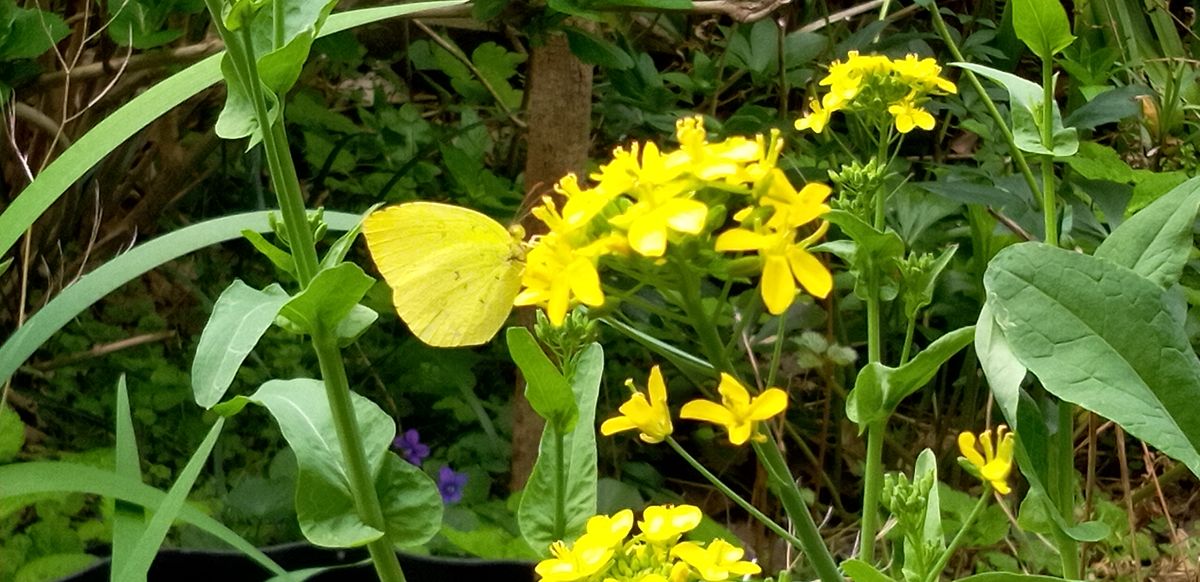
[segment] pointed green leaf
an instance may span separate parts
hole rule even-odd
[[[1200,206],[1200,178],[1194,178],[1176,187],[1124,222],[1096,249],[1095,256],[1103,258],[1130,269],[1164,288],[1178,283],[1193,247],[1193,229]]]
[[[336,330],[341,322],[354,308],[374,283],[374,279],[367,275],[360,267],[352,263],[342,263],[337,266],[320,271],[304,290],[290,300],[280,309],[279,314],[302,331],[310,334],[319,329],[331,331]]]
[[[937,339],[906,364],[897,368],[888,367],[876,362],[869,364],[860,371],[853,389],[847,397],[846,412],[849,419],[859,425],[861,433],[872,421],[885,419],[891,415],[902,400],[928,383],[947,360],[971,342],[974,335],[974,326],[968,326],[948,333]]]
[[[140,458],[132,422],[127,388],[124,373],[117,381],[115,472],[128,480],[141,482]],[[111,572],[115,581],[115,575],[123,570],[137,541],[144,533],[146,524],[144,511],[141,506],[118,498],[115,502],[115,513],[113,519],[113,532],[111,562]]]
[[[978,64],[957,62],[953,65],[983,76],[1002,86],[1009,92],[1014,140],[1020,149],[1027,152],[1064,157],[1073,155],[1079,148],[1077,132],[1074,128],[1064,127],[1061,114],[1056,103],[1050,103],[1053,109],[1051,134],[1053,138],[1052,144],[1043,144],[1040,128],[1043,124],[1044,91],[1041,85],[1009,73]]]
[[[975,350],[997,405],[1014,430],[1018,429],[1017,414],[1020,386],[1026,375],[1026,370],[1016,358],[1002,330],[996,323],[989,302],[984,302],[976,325]]]
[[[1013,27],[1018,38],[1044,61],[1048,61],[1056,54],[1071,44],[1075,38],[1072,34],[1065,10],[1059,0],[1012,0],[1013,18]]]
[[[556,443],[557,434],[553,425],[548,423],[542,435],[537,461],[524,491],[518,511],[518,523],[522,536],[539,556],[548,558],[550,544],[559,539],[573,540],[584,531],[587,519],[596,513],[597,501],[597,460],[594,424],[596,405],[603,368],[603,350],[599,344],[593,343],[580,355],[570,382],[578,412],[578,421],[570,432],[563,435],[563,456],[561,469],[557,466]],[[565,527],[562,536],[555,533],[556,501],[559,497],[556,477],[558,469],[563,471],[566,488],[561,497],[564,502]]]
[[[506,332],[506,340],[511,357],[520,369],[526,381],[525,396],[535,412],[544,419],[553,424],[559,433],[568,433],[574,428],[580,412],[571,386],[555,365],[545,354],[531,333],[525,327],[510,327]]]
[[[1050,393],[1114,421],[1134,435],[1188,466],[1200,476],[1200,377],[1200,362],[1193,351],[1183,324],[1166,305],[1165,290],[1131,270],[1109,261],[1035,243],[1023,243],[1004,250],[992,260],[984,277],[989,303],[1017,359],[1037,376]]]
[[[841,563],[841,568],[846,575],[854,582],[896,582],[894,579],[881,572],[872,565],[857,559],[851,559]]]
[[[261,291],[255,289],[236,279],[223,291],[214,304],[212,315],[201,333],[192,367],[192,385],[194,398],[198,405],[207,409],[218,403],[224,396],[245,359],[274,321],[280,310],[290,299],[279,285],[273,284]]]

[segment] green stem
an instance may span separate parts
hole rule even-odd
[[[842,582],[843,578],[821,536],[819,531],[777,445],[772,439],[767,442],[752,441],[752,445],[759,459],[767,470],[775,491],[796,530],[796,536],[813,567],[822,582]]]
[[[798,549],[806,550],[803,542],[731,489],[692,456],[673,438],[668,436],[666,441],[678,454],[704,477],[715,487],[744,510],[773,532]]]
[[[769,387],[775,386],[775,382],[782,358],[782,351],[786,325],[786,314],[781,314],[777,317],[778,323],[777,330],[766,386]]]
[[[712,323],[704,309],[701,301],[699,279],[691,272],[687,266],[677,261],[671,261],[674,265],[679,278],[679,290],[682,301],[682,306],[693,328],[697,333],[702,349],[712,365],[718,369],[733,373],[733,367],[728,355],[715,327]]]
[[[908,319],[905,337],[898,365],[901,366],[908,362],[914,337],[916,320],[916,315]]]
[[[1054,160],[1053,155],[1044,155],[1042,161],[1043,209],[1045,229],[1045,240],[1046,244],[1057,247],[1059,245],[1056,206]],[[1041,139],[1043,147],[1053,151],[1054,94],[1052,60],[1046,60],[1042,62],[1043,98],[1043,113],[1041,133]]]
[[[1039,199],[1041,190],[1023,153],[1016,144],[1013,134],[1006,121],[999,111],[995,104],[987,94],[978,78],[972,71],[963,69],[963,74],[980,97],[1007,145],[1015,165],[1021,173],[1031,191]],[[951,36],[935,2],[931,2],[928,7],[937,31],[957,62],[967,62]]]
[[[1058,405],[1058,431],[1054,438],[1057,442],[1058,468],[1055,484],[1057,509],[1067,523],[1074,523],[1075,487],[1073,478],[1074,474],[1074,453],[1073,428],[1074,404],[1061,400]],[[1080,573],[1079,543],[1064,533],[1056,531],[1055,544],[1059,551],[1064,578],[1077,579]]]
[[[555,490],[554,539],[561,540],[565,538],[566,532],[566,496],[565,492],[566,486],[565,453],[565,438],[561,431],[555,430],[555,439],[554,443],[555,457],[556,483]]]
[[[220,0],[206,0],[207,7],[232,60],[237,76],[249,93],[261,132],[272,184],[275,190],[301,286],[307,286],[316,274],[319,267],[313,234],[309,225],[298,178],[281,118],[277,123],[271,119],[254,55],[250,21],[245,22],[241,35],[233,34],[222,25]],[[405,578],[386,529],[383,512],[367,461],[361,434],[350,396],[349,382],[335,336],[329,330],[319,328],[311,330],[313,347],[316,354],[345,464],[356,512],[365,524],[385,533],[380,538],[369,543],[368,549],[382,582],[404,582]]]
[[[870,564],[874,562],[875,539],[878,526],[878,508],[883,482],[882,451],[883,440],[886,430],[886,420],[879,420],[868,425],[867,432],[866,466],[864,472],[864,488],[861,526],[860,549],[858,558]]]
[[[981,513],[991,495],[991,486],[985,484],[983,492],[978,501],[949,545],[943,552],[926,577],[925,582],[934,582],[938,579],[948,563],[952,555],[962,543],[970,527]]]
[[[356,511],[365,524],[384,533],[382,537],[369,543],[368,548],[381,582],[404,582],[405,578],[386,530],[384,517],[367,461],[359,426],[350,396],[350,388],[343,361],[334,335],[323,329],[313,330],[312,343],[317,355],[341,450],[346,466]]]

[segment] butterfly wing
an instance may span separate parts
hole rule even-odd
[[[370,251],[382,275],[393,291],[393,301],[399,315],[419,339],[432,346],[443,347],[478,345],[490,340],[506,320],[519,289],[523,265],[511,234],[496,221],[476,211],[456,206],[426,202],[414,202],[386,208],[371,215],[364,221],[363,231]]]

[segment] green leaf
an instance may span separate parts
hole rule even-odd
[[[81,313],[110,292],[160,265],[207,246],[238,238],[243,230],[250,229],[260,232],[270,232],[270,212],[262,211],[217,218],[180,229],[144,243],[110,260],[65,288],[10,336],[0,347],[0,381],[5,381],[42,343]],[[325,222],[331,230],[345,230],[353,227],[360,219],[358,215],[336,212],[325,212]]]
[[[1012,0],[1013,24],[1016,35],[1037,55],[1044,61],[1050,61],[1053,56],[1071,44],[1076,39],[1072,34],[1065,10],[1058,0]]]
[[[1064,127],[1061,114],[1055,101],[1050,104],[1053,109],[1051,134],[1053,138],[1049,148],[1042,142],[1041,129],[1043,123],[1044,93],[1041,85],[1015,75],[978,64],[957,62],[951,64],[988,78],[1005,88],[1009,93],[1012,118],[1014,139],[1019,149],[1026,152],[1063,157],[1074,155],[1078,148],[1077,131],[1073,128]]]
[[[1174,188],[1188,180],[1190,176],[1184,171],[1166,171],[1158,172],[1142,169],[1134,169],[1134,180],[1135,184],[1133,194],[1126,210],[1127,215],[1136,213]]]
[[[1180,461],[1200,476],[1200,406],[1200,362],[1192,350],[1183,323],[1166,305],[1166,291],[1131,270],[1102,259],[1034,243],[1024,243],[1007,248],[992,260],[984,277],[988,301],[1018,360],[1038,377],[1050,393],[1119,423],[1130,433]]]
[[[14,259],[10,258],[0,261],[0,276],[3,276],[7,272]]]
[[[937,257],[929,268],[921,271],[919,276],[912,280],[904,279],[903,299],[904,314],[907,319],[914,319],[919,311],[931,303],[938,278],[953,257],[958,248],[958,244],[952,244],[943,250],[942,254]]]
[[[539,558],[522,538],[514,536],[506,530],[500,527],[492,525],[484,525],[468,531],[462,531],[445,524],[440,533],[453,544],[463,551],[470,555],[482,558],[495,560],[499,559],[532,561]]]
[[[881,232],[853,214],[840,210],[832,210],[822,216],[837,226],[855,243],[852,247],[833,246],[813,248],[826,248],[851,264],[851,272],[856,276],[855,294],[862,299],[868,299],[868,289],[874,286],[881,290],[881,299],[888,301],[895,298],[898,292],[898,286],[896,282],[896,262],[903,257],[905,246],[903,241],[898,234],[891,230]]]
[[[12,582],[49,582],[62,579],[83,570],[96,563],[101,558],[85,553],[59,553],[43,556],[30,560],[17,571]]]
[[[553,425],[548,424],[542,435],[537,460],[521,499],[517,514],[519,527],[523,537],[540,557],[549,557],[549,545],[558,539],[573,540],[584,531],[588,519],[597,512],[597,460],[594,425],[596,404],[603,370],[603,350],[599,344],[593,342],[579,356],[571,382],[579,418],[572,431],[563,435],[563,456],[561,470],[565,472],[564,479],[567,489],[563,492],[565,525],[561,536],[555,533],[555,516],[557,495],[555,442],[557,434]]]
[[[168,531],[179,515],[196,480],[204,466],[219,436],[225,422],[225,418],[218,418],[206,437],[195,451],[154,513],[126,560],[125,567],[112,579],[127,582],[145,581],[149,569]]]
[[[1018,405],[1020,394],[1020,386],[1026,375],[1026,370],[1013,353],[1002,328],[996,322],[990,305],[986,300],[982,307],[975,329],[974,346],[994,398],[998,406],[1014,431],[1018,430]]]
[[[168,111],[204,90],[221,79],[220,64],[224,53],[219,53],[186,68],[139,94],[88,131],[40,173],[0,215],[0,256],[6,254],[20,237],[44,211],[91,168],[125,141]],[[447,0],[434,2],[420,2],[355,10],[332,15],[318,36],[325,36],[374,22],[423,10],[460,5],[465,0]]]
[[[633,68],[635,63],[628,53],[613,43],[577,28],[564,26],[563,31],[566,35],[569,47],[572,53],[584,63],[614,69],[625,70]]]
[[[1173,189],[1121,224],[1095,251],[1095,256],[1108,260],[1130,269],[1164,288],[1172,286],[1179,281],[1193,247],[1193,229],[1200,206],[1200,178],[1194,178]]]
[[[1080,143],[1078,152],[1074,155],[1063,159],[1072,169],[1083,177],[1094,180],[1104,180],[1121,183],[1127,183],[1134,180],[1134,174],[1132,169],[1120,156],[1116,151],[1109,147],[1088,141]]]
[[[17,456],[24,447],[25,439],[25,425],[18,414],[6,403],[0,403],[0,464],[10,463]]]
[[[201,334],[192,367],[192,389],[196,403],[207,410],[221,400],[232,383],[239,368],[265,332],[270,328],[282,307],[291,299],[278,284],[273,284],[261,291],[255,289],[236,279],[217,298],[211,315]]]
[[[319,330],[336,331],[344,318],[346,318],[374,283],[373,279],[354,263],[341,263],[335,267],[324,269],[317,274],[304,290],[286,302],[279,311],[280,315],[306,333],[311,334]]]
[[[927,499],[924,526],[922,533],[922,542],[928,547],[933,548],[935,552],[943,551],[946,546],[945,537],[941,520],[941,506],[939,490],[937,486],[938,480],[937,461],[936,457],[931,449],[925,448],[918,456],[914,466],[913,479],[914,484],[921,481],[929,475],[935,485],[931,488]]]
[[[896,582],[894,579],[881,572],[869,563],[856,559],[850,559],[841,563],[841,568],[846,576],[850,577],[854,582]]]
[[[555,430],[563,434],[571,432],[575,426],[580,413],[572,387],[546,355],[531,333],[525,327],[510,327],[506,332],[506,340],[510,355],[520,369],[526,380],[525,396],[535,412],[554,426]]]
[[[157,509],[166,497],[165,493],[141,482],[123,477],[113,472],[82,464],[54,461],[34,461],[0,466],[0,483],[5,484],[0,490],[0,499],[9,499],[27,495],[75,492],[106,496],[132,502],[152,510]],[[195,507],[184,505],[177,516],[179,520],[194,526],[233,547],[274,573],[281,574],[285,571],[266,555],[230,529]]]
[[[13,10],[11,26],[6,32],[5,38],[0,38],[0,61],[36,58],[49,50],[58,42],[69,34],[70,30],[61,17],[54,13],[33,8],[29,9],[17,7]]]
[[[1063,578],[1051,576],[1023,574],[1004,572],[986,572],[988,573],[978,574],[959,579],[957,582],[1063,582]]]
[[[115,470],[117,474],[127,479],[141,482],[140,458],[132,422],[127,388],[124,373],[119,378],[117,387]],[[135,504],[118,499],[115,503],[115,513],[113,517],[113,530],[111,568],[114,582],[116,573],[123,571],[137,542],[145,532],[146,522],[145,512]]]
[[[296,276],[295,264],[291,255],[270,242],[260,233],[250,230],[246,230],[241,233],[251,244],[257,250],[278,268],[282,271],[294,277]]]
[[[323,382],[300,378],[288,380],[272,380],[265,383],[250,397],[238,397],[222,406],[222,413],[248,402],[264,406],[272,414],[296,456],[299,468],[296,487],[296,509],[302,532],[314,544],[327,547],[354,547],[366,544],[382,536],[383,532],[364,523],[359,517],[354,505],[340,443]],[[395,435],[395,422],[373,402],[352,392],[351,399],[360,430],[369,471],[374,476],[377,488],[396,484],[413,485],[413,489],[399,492],[413,497],[410,501],[392,499],[398,492],[386,492],[389,505],[395,513],[386,517],[389,525],[394,519],[414,521],[398,531],[403,537],[392,541],[410,542],[424,532],[427,525],[414,522],[430,517],[425,507],[428,496],[426,484],[394,467],[381,471],[389,454],[388,449]],[[435,523],[430,534],[435,533],[440,524]]]
[[[872,422],[888,418],[903,399],[915,392],[929,382],[945,362],[972,341],[975,331],[974,326],[967,326],[946,334],[936,340],[905,364],[897,368],[885,366],[878,362],[869,364],[861,370],[856,380],[854,388],[847,397],[846,412],[849,419],[859,425],[860,433]]]
[[[375,481],[375,487],[384,513],[385,527],[391,543],[405,547],[418,546],[432,539],[441,529],[443,517],[444,503],[438,486],[429,476],[418,468],[395,454],[388,453],[384,458],[384,463]]]

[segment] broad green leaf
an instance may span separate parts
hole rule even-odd
[[[1065,125],[1083,130],[1092,129],[1103,124],[1116,122],[1139,115],[1142,111],[1137,96],[1154,94],[1148,87],[1137,85],[1129,85],[1121,87],[1113,88],[1093,98],[1089,102],[1070,113],[1065,120]]]
[[[113,472],[86,465],[56,461],[34,461],[0,466],[0,483],[5,484],[0,490],[0,500],[29,495],[76,492],[111,497],[135,503],[151,510],[158,509],[166,497],[165,493],[141,482],[123,477]],[[281,574],[285,571],[270,558],[230,529],[195,507],[184,505],[177,516],[180,521],[194,526],[209,534],[241,552],[274,573]]]
[[[1187,181],[1190,177],[1185,171],[1155,171],[1144,169],[1134,169],[1134,176],[1135,185],[1132,197],[1126,209],[1127,216],[1138,212],[1177,186]]]
[[[1172,286],[1179,281],[1193,247],[1193,229],[1200,206],[1200,178],[1193,178],[1170,191],[1124,222],[1096,249],[1095,256],[1108,260],[1130,269],[1164,288]]]
[[[119,475],[130,480],[142,481],[139,452],[133,427],[125,377],[122,373],[117,382],[115,471]],[[146,517],[142,508],[136,504],[116,499],[113,520],[111,567],[114,582],[116,573],[123,571],[136,544],[145,531]]]
[[[859,425],[861,433],[870,423],[888,418],[903,399],[915,392],[930,381],[945,362],[972,341],[975,331],[973,326],[967,326],[943,335],[915,356],[912,360],[897,368],[888,367],[878,362],[871,363],[861,370],[856,380],[854,388],[847,397],[846,412],[849,419]]]
[[[553,425],[547,424],[542,436],[537,460],[521,499],[517,517],[522,536],[540,557],[548,557],[550,544],[558,539],[573,540],[584,531],[587,519],[596,513],[597,499],[597,461],[595,435],[595,411],[604,360],[601,345],[593,343],[580,355],[570,382],[578,411],[578,421],[570,432],[562,435],[562,464],[559,468],[556,450],[557,434]],[[563,493],[565,521],[563,535],[557,535],[555,531],[556,501],[559,497],[556,477],[558,469],[564,471],[566,489]]]
[[[854,582],[896,582],[894,579],[881,572],[869,563],[856,559],[850,559],[841,563],[841,568],[845,574]]]
[[[17,413],[6,403],[0,403],[0,464],[9,463],[18,455],[24,446],[25,440],[25,424]]]
[[[239,368],[265,332],[270,328],[282,307],[291,299],[277,283],[259,291],[236,279],[217,298],[211,315],[201,334],[192,367],[192,388],[196,403],[207,409],[218,403],[232,383]]]
[[[1052,144],[1042,144],[1041,129],[1043,123],[1044,93],[1041,85],[1015,75],[978,64],[957,62],[953,65],[983,76],[1002,86],[1009,92],[1014,138],[1018,147],[1023,151],[1034,153],[1064,157],[1073,155],[1078,149],[1077,131],[1073,128],[1064,127],[1061,114],[1056,103],[1052,102],[1053,111]]]
[[[382,536],[383,532],[364,523],[355,510],[340,442],[323,383],[317,380],[299,378],[288,380],[272,380],[265,383],[250,397],[239,397],[218,407],[220,413],[226,413],[247,403],[254,403],[265,407],[275,419],[288,443],[295,452],[299,469],[296,488],[296,508],[302,532],[314,544],[327,547],[352,547],[364,545]],[[353,409],[360,431],[369,471],[376,478],[377,488],[381,469],[395,433],[395,422],[373,402],[351,391]],[[414,494],[423,499],[418,489]],[[394,477],[389,473],[389,483]]]
[[[1121,183],[1127,183],[1134,180],[1134,174],[1132,169],[1120,156],[1116,151],[1109,147],[1090,141],[1080,142],[1078,153],[1063,159],[1074,171],[1083,177],[1094,180],[1104,180]]]
[[[1012,0],[1013,18],[1013,27],[1018,38],[1044,61],[1050,61],[1053,56],[1071,44],[1075,39],[1071,32],[1065,9],[1058,0]]]
[[[386,454],[383,465],[375,480],[375,486],[384,513],[385,527],[391,543],[404,547],[417,546],[431,540],[440,530],[442,525],[444,504],[437,484],[423,471],[395,454]]]
[[[525,327],[510,327],[506,332],[506,340],[511,357],[520,369],[526,380],[525,396],[535,412],[554,426],[557,431],[564,434],[573,431],[580,412],[571,386],[558,369],[548,358],[531,333]]]
[[[179,515],[196,480],[207,461],[224,425],[225,418],[218,418],[206,437],[199,446],[179,474],[160,505],[158,506],[132,550],[126,557],[125,566],[112,578],[123,582],[145,581],[150,567],[170,528]]]
[[[996,323],[989,303],[984,301],[975,330],[974,344],[977,356],[982,367],[997,405],[1014,430],[1018,429],[1017,414],[1020,386],[1026,375],[1026,370],[1017,359],[1008,343],[1003,331]]]
[[[1109,261],[1035,243],[1023,243],[1001,251],[990,263],[984,279],[989,304],[1017,359],[1038,377],[1049,392],[1114,421],[1134,435],[1188,466],[1200,476],[1200,399],[1200,362],[1191,348],[1184,326],[1165,305],[1165,290],[1135,272]]]
[[[285,303],[279,310],[279,314],[308,335],[320,330],[334,331],[354,308],[374,283],[374,279],[367,275],[360,267],[353,263],[341,263],[335,267],[324,269],[315,276],[305,289]]]
[[[0,215],[0,256],[6,254],[20,237],[46,209],[91,168],[129,138],[171,109],[221,80],[220,64],[224,53],[219,53],[188,67],[141,93],[92,128],[41,172]],[[370,23],[419,11],[463,4],[464,0],[447,0],[434,2],[421,2],[354,10],[330,16],[319,36],[325,36]]]
[[[36,58],[51,49],[56,43],[64,38],[70,33],[70,29],[58,14],[34,8],[15,7],[11,13],[12,21],[4,37],[0,39],[0,61]]]
[[[0,381],[5,381],[42,343],[86,309],[115,289],[160,265],[205,247],[238,238],[244,230],[251,229],[257,232],[271,231],[269,217],[273,213],[262,211],[217,218],[180,229],[144,243],[109,261],[65,288],[8,338],[0,348]],[[336,212],[325,212],[325,222],[331,230],[345,230],[353,227],[360,219],[358,215]]]

